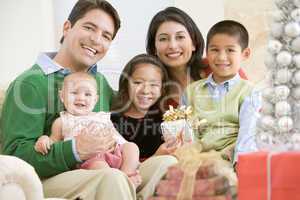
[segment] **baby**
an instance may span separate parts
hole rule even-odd
[[[113,134],[116,141],[116,146],[112,151],[108,152],[98,153],[93,157],[83,162],[79,167],[83,169],[100,169],[106,167],[110,167],[119,169],[128,175],[129,178],[136,187],[141,183],[141,178],[137,170],[139,163],[139,150],[136,144],[131,142],[127,142],[117,131],[114,127],[110,119],[110,113],[102,112],[92,112],[98,100],[97,89],[97,83],[93,76],[87,73],[81,72],[77,72],[69,75],[64,79],[62,90],[59,92],[59,96],[64,105],[66,111],[62,111],[59,118],[56,119],[52,125],[50,136],[44,135],[38,139],[35,145],[35,150],[45,155],[48,151],[53,143],[59,141],[72,139],[79,134],[89,133],[96,134],[100,137],[106,134]],[[87,127],[93,127],[92,129]]]

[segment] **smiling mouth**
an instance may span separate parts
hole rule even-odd
[[[78,107],[82,108],[86,106],[85,104],[79,103],[75,103],[77,104],[73,104],[77,107]]]
[[[138,99],[139,101],[144,103],[148,103],[152,101],[152,98],[148,97],[138,97]]]
[[[216,67],[221,68],[229,68],[230,66],[230,64],[215,64]]]
[[[169,58],[176,58],[182,55],[182,53],[180,52],[175,52],[173,53],[169,53],[165,55]]]
[[[99,52],[98,51],[92,48],[85,45],[82,45],[82,47],[90,52],[94,55],[95,55]]]

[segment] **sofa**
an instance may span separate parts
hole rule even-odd
[[[14,156],[0,155],[0,200],[43,200],[44,198],[42,184],[38,176],[33,167],[24,161]],[[5,94],[5,87],[0,87],[0,114]],[[58,199],[52,198],[46,200],[64,200],[62,199]],[[1,139],[0,141],[0,151],[1,149]]]

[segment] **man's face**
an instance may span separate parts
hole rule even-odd
[[[94,9],[89,11],[81,18],[71,27],[71,23],[69,21],[65,22],[64,27],[64,41],[62,45],[62,51],[64,52],[63,61],[62,65],[71,69],[75,71],[84,71],[92,65],[98,62],[106,53],[112,41],[114,32],[114,22],[112,17],[105,12],[98,9]]]

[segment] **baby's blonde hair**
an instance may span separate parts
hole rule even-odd
[[[73,73],[72,73],[66,76],[64,79],[62,87],[62,91],[64,89],[64,85],[66,85],[70,82],[77,81],[75,82],[82,81],[87,81],[91,82],[93,86],[94,86],[96,91],[97,91],[97,83],[94,77],[90,74],[86,72],[75,72]]]

